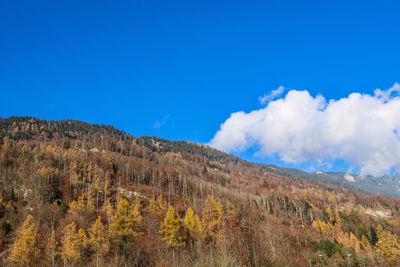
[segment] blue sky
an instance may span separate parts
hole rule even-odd
[[[205,143],[209,142],[230,114],[242,110],[247,112],[261,108],[258,98],[281,85],[291,89],[306,90],[313,96],[323,94],[326,99],[339,99],[355,92],[372,94],[375,88],[388,88],[400,80],[400,54],[399,50],[400,28],[398,17],[399,3],[394,1],[140,1],[18,1],[2,0],[0,4],[0,83],[1,96],[0,116],[26,115],[47,119],[76,119],[97,123],[111,124],[136,136],[154,135],[173,140],[187,140]],[[245,158],[291,166],[280,161],[276,156],[259,159],[250,151],[238,153]],[[346,168],[338,164],[337,169]]]

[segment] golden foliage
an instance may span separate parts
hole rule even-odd
[[[21,228],[17,233],[16,239],[11,247],[10,253],[8,259],[10,261],[19,264],[27,266],[31,265],[34,261],[38,255],[38,250],[37,246],[38,240],[38,232],[37,227],[34,223],[34,219],[32,215],[28,215]]]
[[[85,232],[83,229],[79,229],[76,233],[76,226],[74,222],[68,225],[67,224],[62,241],[61,256],[64,262],[83,263],[87,257],[89,245],[89,241]]]
[[[151,212],[159,216],[163,216],[166,209],[166,202],[164,199],[162,194],[160,194],[157,199],[157,200],[153,197],[150,202],[149,209]]]
[[[163,236],[162,240],[166,242],[166,244],[170,247],[182,247],[186,245],[184,238],[183,230],[181,224],[180,219],[180,215],[176,214],[174,209],[171,205],[168,210],[164,220],[161,224],[161,228],[159,232],[164,235]]]
[[[100,215],[88,230],[89,236],[89,242],[96,255],[96,262],[97,266],[99,266],[100,256],[101,254],[106,252],[108,249],[108,234],[105,225],[102,223]]]
[[[36,175],[43,177],[48,178],[52,177],[58,174],[58,170],[51,167],[42,166],[36,171]]]
[[[335,227],[336,225],[340,227],[340,226],[342,222],[342,220],[339,213],[338,209],[335,209],[335,216],[336,222]]]
[[[135,237],[137,233],[137,229],[142,221],[141,210],[141,205],[137,196],[135,203],[131,204],[125,199],[121,198],[117,206],[117,209],[114,216],[112,217],[113,223],[109,226],[112,233],[120,236]]]
[[[355,235],[351,232],[350,233],[349,238],[351,242],[352,247],[356,250],[357,253],[360,249],[360,242]]]
[[[399,257],[400,257],[400,244],[398,238],[388,231],[383,229],[382,225],[378,225],[377,230],[378,241],[375,245],[375,250],[380,258],[388,262],[390,262],[394,260]]]
[[[361,239],[361,243],[366,251],[367,250],[370,248],[370,243],[366,236],[364,235],[362,235]]]
[[[83,193],[78,199],[77,201],[72,201],[70,205],[70,213],[75,213],[81,215],[86,213],[87,209],[87,203],[85,199],[85,195]]]
[[[79,175],[77,174],[78,168],[77,162],[76,161],[72,161],[69,166],[70,182],[70,186],[74,186],[74,185],[78,184],[79,180]]]
[[[308,200],[306,200],[306,201],[312,209],[315,209],[315,205]]]
[[[194,211],[190,208],[187,209],[186,215],[184,219],[184,226],[188,233],[190,238],[194,240],[199,240],[201,237],[203,233],[203,228],[200,220],[198,216],[199,215],[194,214]]]
[[[334,228],[330,222],[327,223],[319,219],[316,221],[314,221],[312,225],[314,229],[321,233],[325,236],[329,235],[334,233]]]
[[[204,230],[206,241],[210,241],[217,236],[224,225],[224,208],[219,199],[215,200],[212,196],[208,195],[202,214],[202,223]]]
[[[64,261],[64,262],[68,262],[68,261],[73,259],[74,257],[73,244],[75,237],[75,227],[76,227],[75,223],[70,223],[72,224],[67,225],[62,240],[61,256]]]
[[[331,223],[335,221],[335,217],[334,213],[333,213],[331,208],[329,207],[325,209],[327,210],[326,211],[329,218],[329,222],[331,222]]]

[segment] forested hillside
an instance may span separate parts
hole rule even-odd
[[[101,126],[73,120],[46,121],[28,117],[11,117],[0,121],[0,266],[394,266],[400,264],[400,200],[384,196],[369,196],[351,189],[290,175],[284,175],[272,166],[255,164],[202,145],[185,142],[174,142],[154,137],[137,138],[109,126]]]

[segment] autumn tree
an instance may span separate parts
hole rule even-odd
[[[89,255],[89,244],[87,236],[84,230],[80,228],[76,233],[76,226],[74,222],[70,223],[72,224],[67,225],[64,234],[62,241],[61,256],[64,261],[64,266],[67,262],[80,263],[84,263]]]
[[[366,236],[364,235],[362,235],[361,242],[362,245],[365,250],[371,249],[370,248],[370,243]]]
[[[77,201],[72,201],[70,204],[70,208],[69,212],[72,213],[74,213],[80,215],[84,215],[86,211],[87,207],[87,206],[84,194],[82,194],[78,199]]]
[[[182,247],[186,245],[184,238],[184,235],[180,220],[180,215],[176,214],[174,208],[170,206],[165,217],[164,221],[161,223],[161,227],[160,232],[163,236],[162,240],[165,241],[168,246],[174,248],[178,247]]]
[[[200,220],[198,216],[194,212],[191,208],[188,208],[186,215],[183,222],[184,223],[184,227],[187,231],[190,240],[199,240],[201,237],[203,233],[203,228]]]
[[[159,216],[163,216],[164,213],[166,209],[166,202],[164,199],[162,194],[160,194],[156,200],[153,196],[150,202],[149,209],[151,212]]]
[[[321,233],[325,236],[330,235],[334,233],[334,228],[330,222],[327,223],[319,219],[315,221],[314,221],[312,225],[314,229]]]
[[[89,241],[86,232],[81,228],[80,227],[76,236],[75,243],[75,250],[76,248],[78,258],[74,260],[76,261],[74,262],[83,263],[89,256]]]
[[[378,225],[377,229],[377,233],[378,241],[375,245],[375,250],[381,259],[386,260],[384,261],[390,262],[394,260],[399,257],[400,257],[400,245],[399,241],[396,236],[395,236],[391,233],[388,231],[383,229],[382,225]]]
[[[88,231],[89,233],[89,240],[90,244],[96,255],[96,266],[98,267],[99,266],[101,254],[107,251],[108,247],[108,241],[107,230],[105,226],[102,222],[100,215]]]
[[[212,196],[208,195],[202,214],[202,224],[204,229],[205,237],[205,242],[209,242],[216,238],[223,226],[224,222],[224,208],[219,199],[215,200]]]
[[[28,266],[33,264],[38,255],[38,247],[37,247],[39,235],[38,234],[38,229],[34,222],[34,218],[32,215],[28,215],[22,226],[22,228],[18,230],[15,240],[11,247],[10,252],[8,259],[10,262],[14,262],[18,264]]]
[[[137,196],[135,203],[131,204],[125,199],[121,198],[118,204],[115,214],[112,218],[112,222],[110,228],[111,233],[119,237],[120,245],[120,251],[122,254],[126,254],[127,242],[128,240],[136,237],[138,229],[142,221],[141,211],[141,207],[140,202]]]
[[[73,220],[74,220],[78,223],[80,227],[86,227],[87,225],[88,220],[87,218],[94,212],[94,208],[93,203],[89,200],[85,199],[86,195],[90,195],[88,194],[83,194],[79,196],[78,200],[70,202],[69,208],[70,206],[69,213],[73,215],[72,216]]]
[[[135,237],[137,233],[136,234],[137,229],[140,224],[142,220],[141,211],[140,212],[141,207],[140,203],[137,199],[134,204],[130,204],[126,199],[121,198],[117,206],[117,209],[114,216],[112,218],[113,221],[110,227],[111,232],[120,236],[130,236]]]

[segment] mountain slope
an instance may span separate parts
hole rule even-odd
[[[353,182],[345,179],[347,173],[341,172],[318,172],[312,173],[290,168],[285,168],[274,165],[248,162],[230,154],[225,153],[204,145],[191,143],[184,141],[171,141],[156,137],[139,137],[141,143],[152,150],[161,153],[173,152],[176,153],[185,153],[201,155],[211,161],[217,161],[227,163],[239,164],[248,167],[256,168],[268,172],[277,174],[291,179],[309,181],[315,183],[337,186],[354,189],[367,194],[383,194],[400,198],[400,180],[398,176],[388,175],[381,177],[375,177],[371,176],[365,177],[353,174],[356,180]]]
[[[383,194],[395,197],[400,197],[400,180],[398,176],[388,175],[381,177],[375,177],[371,176],[365,177],[353,174],[356,180],[355,182],[350,182],[344,178],[346,174],[341,172],[314,173],[310,173],[295,169],[287,168],[266,164],[248,162],[237,157],[217,150],[208,146],[184,141],[171,141],[156,137],[149,137],[146,136],[138,138],[138,142],[154,152],[163,153],[169,152],[194,154],[203,156],[210,161],[218,161],[224,163],[239,164],[248,167],[259,168],[263,170],[293,179],[302,180],[354,189],[359,190],[365,193],[378,194]],[[11,117],[7,119],[0,119],[0,139],[6,135],[10,135],[17,140],[27,140],[34,136],[44,136],[51,139],[54,135],[61,138],[66,137],[74,139],[78,139],[83,137],[83,135],[102,135],[123,140],[134,140],[134,137],[111,126],[105,125],[97,125],[75,120],[49,121],[42,120],[30,117]]]
[[[14,117],[0,120],[0,230],[0,265],[5,266],[61,266],[65,264],[77,266],[123,266],[317,266],[349,265],[354,266],[394,265],[400,262],[400,200],[383,196],[368,196],[352,189],[313,181],[318,176],[296,170],[280,168],[275,166],[251,163],[206,146],[185,142],[173,142],[153,137],[136,138],[110,126],[101,126],[70,120],[53,122],[26,117]]]

